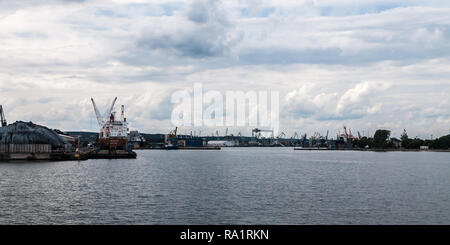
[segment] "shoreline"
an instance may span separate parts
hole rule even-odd
[[[450,152],[450,149],[429,149],[425,150],[415,149],[338,149],[318,148],[302,148],[294,147],[294,150],[307,151],[313,151],[311,150],[318,151],[361,151],[380,152]]]

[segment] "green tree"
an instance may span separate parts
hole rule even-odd
[[[410,140],[405,129],[404,128],[404,132],[402,134],[400,140],[401,138],[401,144],[403,148],[408,148]]]
[[[367,145],[368,147],[371,148],[373,147],[373,140],[372,138],[362,137],[363,138],[359,139],[356,143],[359,148],[366,148]]]
[[[445,135],[447,136],[443,136],[435,140],[434,141],[432,145],[433,148],[438,149],[450,149],[450,135]]]
[[[381,129],[377,130],[376,131],[374,135],[374,146],[377,148],[381,149],[386,148],[388,144],[388,140],[391,132],[388,130],[379,130]]]
[[[424,145],[424,141],[423,140],[416,137],[413,140],[412,138],[408,144],[408,149],[419,149],[420,147],[420,146]]]

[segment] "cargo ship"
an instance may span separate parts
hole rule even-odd
[[[121,106],[121,113],[120,118],[117,117],[115,111],[113,111],[117,98],[115,97],[111,105],[105,113],[104,115],[101,115],[93,98],[91,99],[97,119],[100,130],[97,145],[95,150],[90,153],[90,158],[136,158],[136,153],[132,151],[130,147],[128,147],[128,130],[129,132],[128,124],[124,115],[124,105]]]

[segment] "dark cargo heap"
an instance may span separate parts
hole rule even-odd
[[[59,136],[55,131],[44,126],[42,126],[29,122],[18,121],[5,127],[0,127],[0,144],[50,144],[52,147],[52,149],[64,148],[67,144],[71,144],[67,140]]]

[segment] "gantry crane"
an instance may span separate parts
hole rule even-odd
[[[258,139],[261,135],[261,132],[266,132],[271,133],[271,138],[275,137],[274,136],[274,134],[273,130],[268,130],[256,128],[252,129],[252,137],[257,137]]]

